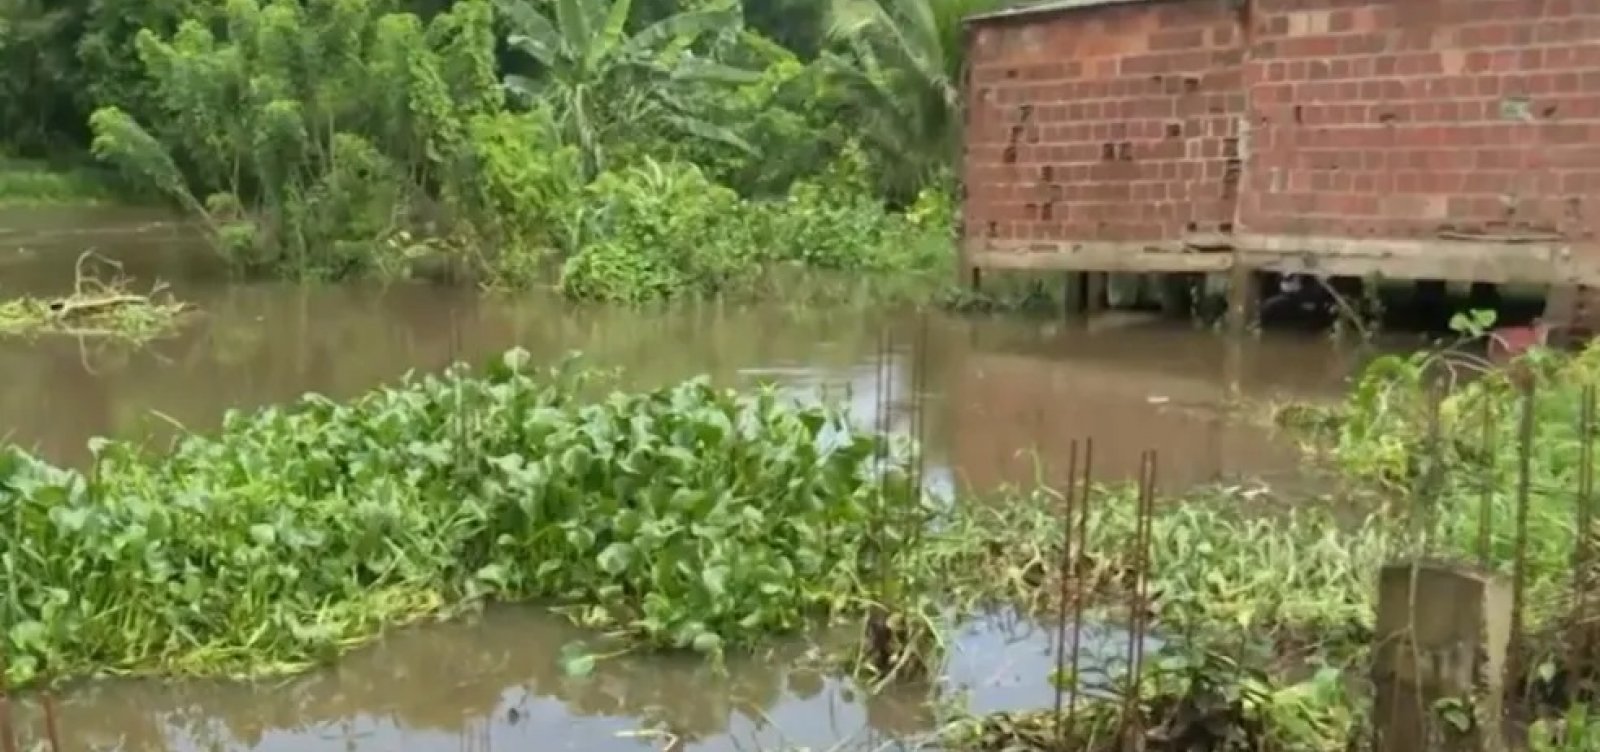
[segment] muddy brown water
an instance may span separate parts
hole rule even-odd
[[[803,394],[845,396],[867,422],[880,388],[875,359],[881,331],[897,332],[892,361],[899,423],[908,422],[913,367],[925,367],[924,411],[931,481],[948,488],[1059,480],[1070,441],[1093,435],[1099,478],[1131,475],[1140,450],[1159,449],[1164,488],[1246,476],[1291,478],[1299,465],[1293,445],[1227,408],[1232,399],[1331,398],[1361,358],[1313,336],[1269,336],[1240,344],[1185,326],[1121,316],[1086,326],[1016,318],[928,316],[926,352],[912,348],[924,319],[905,313],[858,308],[686,306],[645,311],[572,306],[548,294],[497,296],[425,285],[311,287],[231,281],[181,227],[133,212],[0,213],[0,295],[61,293],[70,288],[75,256],[89,247],[124,264],[124,272],[146,284],[160,278],[202,311],[176,335],[141,349],[74,339],[0,339],[0,435],[62,463],[82,464],[90,436],[163,439],[177,426],[204,431],[216,426],[225,411],[289,401],[309,391],[347,397],[411,370],[434,370],[456,360],[478,361],[516,345],[549,362],[577,349],[597,365],[621,366],[632,383],[651,386],[705,373],[727,385],[772,381]],[[689,750],[828,749],[845,738],[871,749],[888,737],[929,731],[932,718],[917,696],[861,699],[842,681],[804,667],[807,642],[777,642],[771,654],[734,660],[723,677],[696,660],[655,657],[619,657],[584,679],[563,678],[556,659],[563,645],[584,635],[536,608],[497,608],[470,622],[404,630],[323,670],[279,683],[106,681],[75,690],[62,700],[65,750],[301,750],[660,749],[665,740],[634,733],[659,726],[679,735]],[[1048,703],[1049,639],[1027,626],[978,622],[963,631],[950,670],[952,683],[970,691],[974,710]]]

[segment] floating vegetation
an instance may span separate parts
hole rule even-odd
[[[1232,633],[1244,630],[1293,644],[1313,639],[1339,651],[1364,650],[1375,613],[1373,575],[1394,549],[1385,519],[1375,515],[1355,524],[1341,520],[1324,505],[1308,505],[1268,520],[1239,510],[1245,497],[1240,489],[1223,487],[1191,491],[1180,501],[1157,506],[1150,520],[1148,582],[1152,625],[1164,631]],[[1012,491],[963,505],[931,539],[923,553],[925,570],[945,573],[941,588],[947,602],[958,612],[973,613],[992,606],[1013,606],[1036,617],[1060,611],[1056,571],[1061,558],[1061,496],[1048,488],[1026,492]],[[1125,604],[1137,517],[1136,488],[1117,484],[1097,489],[1077,568],[1077,591],[1085,594],[1093,618]]]
[[[585,403],[578,397],[594,375],[566,365],[543,374],[527,368],[528,354],[515,350],[478,375],[458,366],[441,376],[411,378],[344,404],[311,395],[288,407],[228,415],[216,436],[183,436],[167,455],[149,455],[126,443],[97,440],[89,474],[56,468],[14,448],[0,455],[0,544],[10,553],[0,563],[11,596],[0,601],[13,682],[88,672],[249,673],[295,669],[364,643],[388,625],[451,612],[485,600],[548,600],[575,621],[643,644],[714,652],[796,627],[815,614],[855,608],[864,593],[859,555],[880,505],[916,506],[897,449],[883,479],[875,462],[884,439],[852,428],[841,410],[788,403],[771,391],[740,393],[716,390],[702,380]]]
[[[1138,682],[1117,681],[1100,688],[1071,714],[1042,711],[997,714],[953,722],[942,735],[945,748],[962,752],[1113,752],[1130,748],[1160,752],[1329,752],[1348,749],[1359,720],[1338,669],[1324,669],[1301,681],[1285,681],[1220,651],[1183,648],[1164,651],[1141,675]]]
[[[387,626],[454,613],[488,600],[547,601],[572,620],[636,645],[719,652],[832,615],[864,618],[882,603],[884,639],[863,641],[859,662],[875,682],[936,677],[950,619],[1008,606],[1038,616],[1055,606],[1061,498],[1046,488],[932,508],[913,489],[909,446],[852,427],[842,408],[793,404],[769,392],[724,392],[699,379],[663,389],[591,398],[606,379],[570,364],[546,371],[529,369],[527,353],[512,351],[479,373],[458,366],[439,376],[413,377],[343,404],[313,394],[287,407],[229,415],[215,435],[185,435],[161,455],[121,442],[97,440],[89,473],[57,468],[15,448],[0,453],[0,544],[18,555],[0,559],[11,596],[0,601],[13,682],[86,673],[251,674],[299,669],[362,644]],[[1270,521],[1240,516],[1238,491],[1219,488],[1158,509],[1151,523],[1150,605],[1157,628],[1236,631],[1242,628],[1363,648],[1372,613],[1370,576],[1388,549],[1377,523],[1352,527],[1313,510]],[[1079,575],[1108,608],[1119,603],[1136,519],[1131,488],[1105,487],[1088,525]],[[888,578],[869,559],[884,535],[895,536]]]
[[[158,284],[145,294],[133,293],[130,280],[120,275],[120,265],[86,251],[77,261],[73,292],[65,297],[50,299],[26,297],[0,301],[0,334],[24,335],[61,334],[81,337],[112,338],[143,342],[168,334],[177,327],[190,306],[173,298],[163,285]],[[105,278],[87,268],[87,262],[95,259],[116,272],[115,276]]]

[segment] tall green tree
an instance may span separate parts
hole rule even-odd
[[[202,220],[231,259],[247,269],[334,277],[362,271],[386,257],[388,243],[404,231],[431,224],[428,210],[453,176],[473,123],[500,113],[502,93],[494,63],[493,11],[487,0],[461,0],[426,24],[415,14],[380,12],[365,0],[227,0],[217,32],[197,19],[185,20],[170,38],[145,30],[136,37],[135,52],[155,105],[143,120],[116,106],[101,107],[91,118],[94,154],[139,182],[166,195]]]
[[[0,147],[34,157],[45,157],[86,140],[86,107],[82,92],[84,77],[74,47],[83,29],[85,6],[84,0],[0,0]]]
[[[804,62],[817,58],[825,41],[828,6],[826,0],[742,0],[743,21],[747,28],[783,46]],[[636,0],[635,13],[635,24],[647,24],[680,12],[706,6],[720,0]]]
[[[955,157],[961,137],[962,111],[961,87],[965,62],[963,22],[966,17],[1000,6],[1000,0],[831,0],[829,34],[840,49],[823,57],[858,123],[862,140],[878,157],[886,190],[902,199],[946,172]]]
[[[710,139],[750,149],[733,131],[701,118],[685,101],[686,87],[709,82],[749,80],[750,76],[697,55],[695,44],[717,33],[736,31],[740,22],[736,6],[728,3],[675,13],[630,34],[628,27],[633,0],[548,0],[544,8],[553,7],[553,16],[528,0],[501,0],[499,7],[512,30],[506,43],[535,63],[530,75],[512,74],[505,80],[509,89],[530,102],[549,106],[560,128],[580,150],[587,176],[605,169],[608,146],[619,139],[638,140],[654,130],[666,130],[685,137]]]

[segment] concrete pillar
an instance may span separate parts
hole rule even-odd
[[[1194,280],[1187,274],[1160,274],[1156,279],[1158,303],[1164,316],[1171,318],[1182,318],[1192,316]]]
[[[1087,279],[1088,275],[1083,272],[1069,272],[1065,274],[1063,294],[1066,317],[1071,318],[1081,316],[1086,310]]]
[[[1107,306],[1112,309],[1125,309],[1136,308],[1140,305],[1143,294],[1143,275],[1135,273],[1107,273]]]
[[[1230,275],[1228,288],[1228,327],[1231,335],[1237,336],[1245,334],[1257,325],[1261,292],[1260,287],[1260,275],[1250,268],[1242,264],[1236,264]]]
[[[1420,562],[1388,565],[1380,572],[1373,672],[1376,691],[1373,719],[1375,752],[1429,752],[1433,750],[1489,750],[1500,748],[1504,677],[1511,626],[1512,595],[1510,585],[1494,574],[1446,564]],[[1455,710],[1441,714],[1439,701],[1446,701]],[[1463,718],[1470,721],[1464,729],[1460,727]]]
[[[1107,303],[1107,293],[1108,275],[1104,272],[1089,272],[1087,278],[1085,295],[1086,299],[1085,310],[1088,315],[1098,315],[1105,310]]]

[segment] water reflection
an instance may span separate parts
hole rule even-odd
[[[547,363],[579,349],[595,363],[621,367],[632,384],[654,385],[707,373],[722,383],[777,382],[801,393],[849,396],[860,417],[869,421],[876,399],[876,350],[880,330],[891,326],[902,333],[894,361],[897,425],[909,421],[911,363],[926,363],[926,436],[934,464],[955,481],[985,487],[1005,480],[1032,481],[1034,467],[1024,452],[1035,447],[1044,458],[1065,456],[1067,441],[1096,435],[1105,476],[1131,473],[1133,457],[1153,444],[1164,451],[1167,482],[1189,483],[1295,467],[1294,454],[1259,427],[1236,424],[1220,408],[1235,386],[1254,397],[1332,393],[1353,363],[1317,340],[1279,339],[1250,343],[1230,374],[1225,342],[1210,334],[1162,325],[1108,332],[1006,319],[931,318],[927,353],[909,351],[914,320],[905,315],[854,310],[798,310],[775,306],[730,310],[708,306],[639,311],[574,307],[543,294],[500,298],[426,286],[325,288],[194,283],[177,286],[206,312],[174,337],[140,350],[63,338],[0,341],[0,431],[60,462],[82,463],[87,439],[95,435],[161,438],[176,424],[201,431],[215,426],[225,410],[289,401],[310,390],[347,397],[411,370],[434,370],[460,359],[477,361],[519,344]]]
[[[282,682],[252,685],[221,682],[112,682],[92,684],[68,695],[60,712],[70,750],[307,750],[411,750],[510,749],[639,750],[642,730],[666,730],[692,750],[776,749],[791,745],[821,749],[855,738],[862,749],[931,732],[936,720],[922,691],[912,690],[864,699],[845,682],[816,668],[813,643],[789,640],[755,656],[731,658],[725,675],[695,656],[626,658],[603,661],[591,677],[573,678],[562,674],[554,658],[563,644],[591,636],[535,609],[502,608],[489,611],[472,625],[438,625],[400,632],[322,672]],[[997,618],[971,624],[958,634],[949,673],[953,690],[966,690],[978,711],[1046,704],[1052,696],[1047,681],[1053,662],[1048,631]],[[1121,653],[1127,637],[1115,630],[1090,630],[1085,640],[1085,655]],[[840,629],[823,641],[825,646],[852,637],[853,631]],[[24,720],[37,721],[27,707]]]

